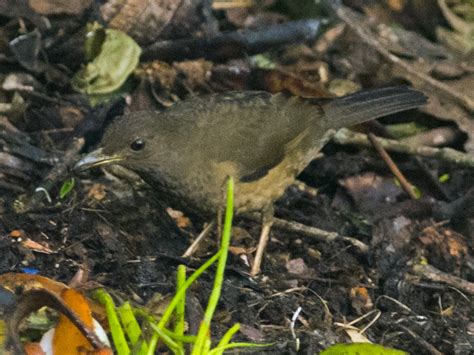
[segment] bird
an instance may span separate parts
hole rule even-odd
[[[271,93],[264,91],[234,91],[197,96],[177,102],[169,108],[161,111],[139,111],[126,114],[114,120],[105,131],[98,149],[88,154],[78,161],[72,169],[76,172],[107,164],[118,164],[135,172],[156,191],[158,198],[169,206],[180,210],[192,217],[209,218],[225,206],[225,184],[230,175],[234,180],[234,214],[260,212],[262,223],[261,233],[250,275],[259,274],[273,219],[273,204],[339,129],[372,120],[379,117],[419,107],[427,103],[427,97],[422,93],[405,85],[365,90],[341,97],[325,99],[304,98],[281,93]]]

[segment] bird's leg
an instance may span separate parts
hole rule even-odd
[[[264,252],[268,243],[270,230],[273,223],[274,210],[273,205],[269,205],[263,209],[261,213],[262,227],[261,233],[254,260],[251,271],[251,275],[255,276],[260,273],[260,270]]]

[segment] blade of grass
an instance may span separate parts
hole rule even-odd
[[[118,355],[130,355],[130,349],[128,345],[122,328],[115,310],[115,305],[113,299],[104,289],[100,289],[96,291],[95,295],[98,300],[104,307],[106,311],[108,321],[114,344]]]
[[[177,304],[175,318],[175,326],[174,333],[179,336],[181,336],[184,334],[185,322],[185,314],[186,296],[185,292]],[[179,265],[177,271],[177,291],[181,289],[184,285],[186,280],[186,269],[185,265]]]
[[[220,250],[221,254],[218,261],[215,279],[213,289],[211,293],[205,313],[199,329],[195,345],[192,352],[193,355],[206,354],[205,349],[210,345],[206,344],[206,340],[210,340],[209,333],[211,321],[219,300],[222,288],[226,263],[229,249],[233,214],[233,199],[234,185],[233,178],[229,177],[227,185],[227,202],[226,206],[225,219],[222,236],[221,246]]]
[[[159,327],[162,328],[166,325],[174,311],[177,305],[177,304],[185,293],[187,289],[192,283],[218,259],[222,253],[222,250],[220,250],[207,261],[189,277],[186,281],[184,285],[176,294],[171,301],[164,313],[158,324]]]
[[[195,343],[196,337],[197,336],[191,335],[179,335],[170,330],[166,328],[161,328],[162,331],[167,335],[174,340],[185,343]],[[145,311],[141,309],[135,309],[134,311],[137,316],[143,318],[156,326],[158,326],[158,324],[156,320]]]
[[[191,343],[195,343],[196,339],[196,336],[177,335],[177,334],[165,328],[163,328],[162,331],[171,338],[176,341],[179,342],[190,344]]]
[[[237,343],[232,343],[228,344],[225,346],[221,347],[217,347],[208,352],[206,355],[216,355],[222,353],[227,350],[234,348],[243,347],[243,348],[248,347],[246,348],[257,347],[267,347],[273,345],[272,343],[259,344],[242,342],[235,342]]]
[[[181,346],[173,340],[161,329],[156,325],[152,323],[150,323],[150,327],[152,328],[154,332],[156,332],[166,345],[176,354],[180,355],[184,355],[184,348],[181,344]]]
[[[127,301],[117,308],[117,311],[126,334],[131,344],[132,348],[134,348],[140,340],[141,335],[142,331],[129,302]],[[148,350],[148,346],[146,342],[142,341],[139,348],[139,354],[145,354]]]
[[[236,323],[227,331],[221,339],[216,347],[217,348],[222,348],[226,346],[231,340],[234,334],[240,330],[240,324],[238,323]],[[218,352],[217,354],[222,354],[223,350],[222,352]]]
[[[176,294],[171,301],[164,313],[158,324],[159,329],[163,329],[169,320],[174,311],[174,310],[178,303],[185,293],[187,288],[205,271],[218,259],[222,252],[222,250],[220,250],[207,261],[188,278],[182,288],[178,290]],[[159,334],[155,332],[152,337],[149,343],[149,350],[147,355],[153,355],[159,338]]]

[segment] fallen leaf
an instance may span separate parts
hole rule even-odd
[[[29,249],[39,253],[50,254],[54,253],[54,251],[50,249],[48,245],[46,244],[44,245],[32,240],[28,238],[21,242],[22,246]]]
[[[362,314],[367,312],[373,309],[374,304],[373,303],[367,289],[364,287],[353,287],[350,291],[350,295],[352,307],[356,310],[358,314]]]
[[[104,199],[106,195],[106,189],[105,185],[97,183],[96,183],[92,185],[87,194],[88,199],[89,198],[92,198],[98,201],[100,201]]]

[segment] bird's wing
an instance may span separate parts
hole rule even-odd
[[[275,95],[265,92],[231,92],[231,93],[199,97],[185,101],[168,110],[167,116],[169,132],[185,132],[177,126],[186,127],[185,137],[175,137],[176,140],[185,140],[185,144],[180,145],[191,154],[203,154],[201,161],[207,161],[216,163],[227,162],[232,162],[238,172],[238,177],[241,182],[250,182],[266,175],[268,171],[280,163],[288,153],[295,149],[310,149],[301,146],[310,128],[315,128],[320,110],[319,106],[306,103],[302,100],[294,97],[290,98],[282,94]]]

